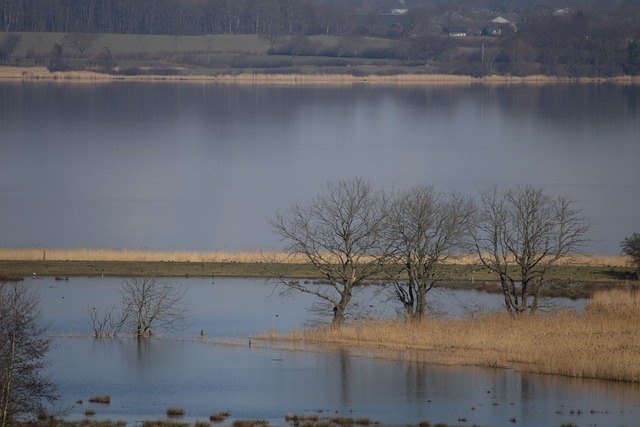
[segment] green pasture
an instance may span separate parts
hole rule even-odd
[[[114,55],[127,54],[146,52],[150,54],[155,54],[167,52],[194,51],[257,54],[266,54],[270,44],[265,40],[253,35],[232,35],[198,36],[140,35],[117,34],[100,34],[86,54],[88,56],[98,54],[107,46]],[[46,54],[50,52],[55,43],[61,44],[65,33],[46,33],[42,32],[26,33],[22,32],[17,34],[23,37],[15,53],[16,55],[25,56],[30,49],[37,54]]]
[[[18,277],[23,278],[44,276],[48,277],[87,276],[142,276],[147,275],[173,277],[197,276],[202,277],[266,277],[277,276],[315,280],[321,279],[316,270],[309,264],[254,262],[185,262],[131,261],[67,261],[29,260],[0,260],[0,277]],[[567,265],[554,267],[548,277],[559,283],[576,283],[627,284],[632,282],[633,269],[629,267],[580,266]],[[455,282],[476,282],[497,281],[497,275],[481,265],[456,264],[438,265],[437,274],[445,280]]]
[[[64,44],[64,33],[16,33],[22,37],[13,58],[20,58],[19,64],[25,66],[48,65],[47,57],[55,44],[62,44],[69,65],[75,69],[83,69],[91,65],[96,57],[107,47],[113,55],[113,66],[121,68],[180,69],[179,74],[213,75],[242,73],[249,70],[253,72],[309,74],[328,73],[384,73],[397,74],[403,64],[395,59],[301,55],[268,55],[271,45],[266,38],[255,35],[218,35],[184,36],[108,34],[100,34],[81,58],[75,48]],[[345,37],[320,35],[304,38],[319,52],[339,47],[350,52],[362,52],[368,49],[387,48],[402,49],[402,41],[365,37]],[[276,45],[285,45],[296,37],[284,36],[276,40]]]
[[[100,34],[93,44],[87,51],[85,57],[97,54],[107,46],[114,55],[122,55],[145,52],[151,55],[162,53],[198,52],[218,54],[266,55],[271,45],[266,39],[257,35],[212,35],[190,36],[150,35],[116,34]],[[55,43],[61,44],[65,33],[48,33],[40,32],[28,33],[22,32],[17,34],[23,38],[14,54],[25,57],[30,50],[36,54],[46,54],[50,52]],[[309,36],[312,42],[323,48],[344,44],[360,49],[378,47],[395,47],[399,42],[391,40],[366,37],[353,37],[323,36]],[[284,41],[288,37],[283,37],[278,41]],[[71,54],[71,48],[67,48]]]

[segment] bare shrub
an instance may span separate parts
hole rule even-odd
[[[111,399],[110,396],[106,395],[103,395],[99,396],[94,396],[90,398],[89,397],[89,402],[94,403],[106,404],[110,404],[111,403]]]
[[[167,416],[175,417],[182,416],[185,414],[185,410],[183,408],[175,407],[171,407],[166,410]]]

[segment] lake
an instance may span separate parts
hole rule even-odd
[[[171,405],[183,408],[187,413],[180,421],[208,420],[210,414],[230,410],[233,419],[267,419],[274,425],[284,425],[285,414],[367,418],[387,425],[416,424],[423,421],[492,426],[513,425],[510,420],[515,418],[520,426],[560,425],[567,423],[578,425],[633,425],[640,411],[640,386],[621,383],[527,374],[511,370],[469,367],[447,367],[404,361],[388,360],[370,353],[351,349],[314,347],[304,352],[279,348],[249,337],[261,332],[286,331],[306,325],[312,300],[304,295],[283,299],[273,296],[273,288],[259,279],[172,279],[174,284],[183,287],[190,314],[188,327],[180,332],[139,342],[125,334],[113,340],[96,340],[91,337],[87,310],[108,308],[117,302],[120,285],[124,279],[93,277],[61,281],[51,278],[29,279],[25,282],[40,294],[43,320],[49,324],[56,343],[49,355],[51,379],[58,385],[61,398],[58,407],[68,409],[68,419],[84,419],[86,409],[96,410],[95,419],[123,420],[135,426],[144,420],[165,418],[164,413]],[[500,307],[500,296],[476,292],[434,290],[430,296],[432,310],[458,316],[472,310],[492,310]],[[380,307],[377,316],[392,315],[395,309],[384,294],[368,286],[356,293],[354,302],[366,307],[373,305]],[[109,394],[112,404],[104,405],[88,402],[89,397]],[[557,300],[557,304],[581,310],[584,301]],[[228,340],[230,345],[215,343]]]
[[[492,185],[535,185],[554,193],[569,194],[592,224],[590,253],[618,254],[620,240],[638,230],[637,213],[640,208],[640,86],[599,84],[487,85],[412,87],[355,86],[335,87],[289,87],[239,85],[140,83],[62,84],[54,82],[0,83],[0,246],[90,247],[204,250],[277,250],[283,247],[267,221],[275,210],[312,199],[326,182],[361,177],[376,187],[391,190],[427,183],[443,190],[456,190],[472,195]]]
[[[277,250],[283,247],[267,223],[275,210],[312,199],[327,181],[360,177],[379,189],[394,190],[425,183],[473,195],[490,186],[535,185],[555,194],[569,194],[592,223],[590,253],[619,253],[619,241],[637,230],[640,205],[640,87],[608,84],[492,85],[414,87],[355,86],[335,87],[298,87],[149,83],[61,84],[56,82],[0,83],[0,246],[90,247],[204,250]],[[96,419],[140,420],[160,418],[169,406],[182,406],[188,414],[182,420],[206,419],[214,412],[230,410],[233,418],[265,418],[280,426],[286,413],[367,417],[385,424],[418,423],[423,420],[470,425],[632,425],[637,423],[640,388],[628,384],[525,374],[510,370],[462,367],[451,368],[383,359],[344,348],[317,348],[310,352],[288,351],[257,342],[249,346],[249,335],[271,330],[284,331],[307,324],[310,299],[300,295],[293,300],[270,299],[271,289],[256,279],[181,279],[179,283],[188,288],[191,322],[187,331],[139,343],[125,336],[108,341],[92,340],[86,321],[88,309],[108,307],[116,301],[120,278],[75,278],[63,282],[46,278],[28,280],[40,292],[44,319],[51,323],[57,345],[51,352],[50,376],[60,388],[61,403],[72,419],[82,418],[87,409],[96,409]],[[476,292],[433,293],[434,310],[456,315],[499,306],[500,298]],[[395,315],[395,306],[366,288],[358,300],[378,316]],[[105,394],[112,396],[111,405],[88,404],[88,397]],[[240,340],[238,345],[214,344],[215,339]]]

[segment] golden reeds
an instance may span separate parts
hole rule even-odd
[[[211,422],[218,423],[222,422],[231,415],[230,411],[221,411],[223,412],[218,412],[214,414],[210,415],[209,419]]]
[[[0,260],[41,260],[64,261],[130,261],[153,262],[248,262],[303,263],[309,261],[301,255],[292,256],[280,251],[201,251],[167,250],[123,249],[99,248],[72,248],[68,249],[37,247],[18,248],[0,247]],[[628,266],[628,258],[621,255],[591,254],[574,254],[563,259],[557,264],[564,265],[622,267]],[[477,255],[467,255],[445,260],[445,264],[470,265],[479,265],[480,261]]]
[[[38,247],[20,248],[12,248],[0,247],[0,260],[40,260],[63,261],[129,261],[154,262],[267,262],[265,261],[284,263],[302,262],[302,258],[292,257],[283,252],[273,251],[192,251],[170,250],[151,250],[137,249],[81,248],[63,249]]]
[[[166,412],[167,416],[172,417],[177,417],[182,416],[185,414],[185,410],[183,408],[175,407],[169,407]]]
[[[106,395],[102,395],[104,396],[94,396],[90,398],[89,397],[89,402],[94,403],[109,404],[111,403],[111,399],[110,396]]]
[[[556,265],[565,266],[581,266],[604,267],[624,267],[629,265],[629,258],[622,255],[604,254],[569,254],[569,255],[557,261]],[[453,258],[450,258],[444,261],[445,264],[478,265],[482,263],[476,253],[471,255],[464,255]],[[509,262],[513,263],[515,262],[512,258]]]
[[[635,382],[640,382],[640,342],[637,338],[640,334],[640,293],[632,291],[598,291],[589,302],[584,313],[561,311],[543,314],[515,316],[500,312],[459,319],[428,318],[418,322],[408,322],[401,320],[382,320],[319,330],[310,330],[278,338],[309,343],[332,343],[364,348],[388,350],[387,357],[455,365],[470,365],[508,367],[531,372]]]
[[[316,73],[312,74],[262,74],[249,72],[240,74],[206,75],[137,75],[127,76],[112,74],[98,73],[91,71],[48,72],[47,67],[31,67],[5,66],[0,68],[0,80],[45,80],[76,83],[83,82],[97,83],[102,82],[111,82],[120,80],[154,82],[209,83],[256,84],[265,85],[271,84],[284,85],[347,85],[352,84],[420,86],[429,85],[468,85],[477,83],[488,84],[526,84],[573,83],[609,82],[627,84],[635,84],[640,83],[640,77],[634,76],[622,76],[611,78],[573,78],[538,75],[521,77],[515,76],[494,76],[476,77],[461,75],[433,74],[409,74],[356,76],[351,74]]]

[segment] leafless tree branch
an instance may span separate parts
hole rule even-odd
[[[138,338],[147,337],[152,334],[154,330],[161,330],[172,332],[186,327],[187,308],[183,301],[185,291],[179,285],[171,285],[156,278],[146,276],[132,278],[123,282],[121,289],[121,295],[123,310],[123,318],[134,330]]]
[[[396,195],[392,204],[387,228],[391,246],[396,248],[394,262],[390,266],[398,265],[396,269],[389,269],[397,298],[403,305],[409,318],[422,318],[426,313],[427,303],[426,298],[428,293],[438,281],[446,279],[438,273],[438,264],[459,253],[473,212],[473,205],[470,199],[455,193],[446,194],[437,192],[432,186],[423,185],[412,188]]]
[[[572,207],[573,202],[566,196],[552,197],[539,188],[526,186],[505,190],[495,187],[480,193],[480,209],[472,226],[473,239],[477,254],[484,265],[499,274],[502,287],[506,311],[520,313],[526,311],[535,312],[538,307],[540,292],[550,270],[560,259],[580,250],[588,240],[585,236],[589,229],[589,223],[580,215],[580,211]]]
[[[42,324],[38,295],[29,290],[25,284],[0,282],[0,427],[9,426],[28,417],[32,417],[44,410],[44,402],[52,403],[57,399],[55,386],[43,374],[46,364],[45,357],[53,341],[47,334],[47,328]]]
[[[277,213],[270,222],[283,241],[288,243],[287,252],[292,255],[303,255],[326,281],[326,285],[320,286],[297,280],[280,280],[279,284],[285,288],[285,292],[295,291],[311,294],[331,305],[333,312],[333,325],[340,325],[345,319],[345,315],[355,288],[366,280],[381,272],[390,256],[389,244],[382,237],[384,221],[388,213],[389,203],[386,196],[375,193],[371,187],[361,179],[327,184],[323,192],[307,205],[294,204],[287,211]]]

